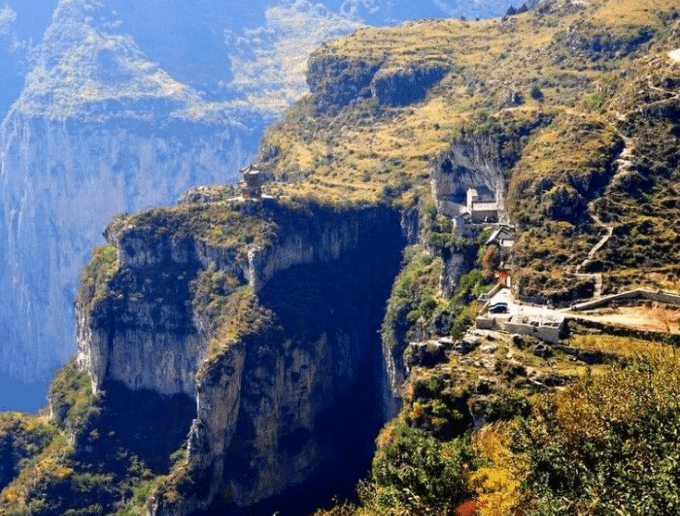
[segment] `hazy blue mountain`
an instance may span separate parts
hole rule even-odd
[[[102,243],[101,232],[113,213],[172,203],[192,185],[235,181],[238,168],[251,160],[265,127],[306,91],[304,73],[307,54],[323,40],[355,30],[365,24],[388,24],[412,18],[499,15],[512,3],[504,0],[397,2],[382,0],[329,0],[324,3],[255,0],[248,2],[205,0],[59,0],[13,0],[0,7],[0,110],[3,120],[0,130],[0,381],[0,408],[32,409],[42,404],[44,389],[54,371],[74,350],[73,296],[80,268],[95,244]]]

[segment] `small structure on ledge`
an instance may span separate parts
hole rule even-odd
[[[508,314],[506,313],[497,315],[491,314],[487,311],[476,318],[476,326],[478,329],[495,330],[500,330],[509,333],[534,336],[544,341],[554,344],[558,344],[565,331],[565,316],[559,313],[545,314]]]
[[[241,193],[244,200],[260,200],[262,197],[262,185],[265,181],[264,175],[262,170],[251,164],[238,171],[243,175],[243,179],[239,184],[241,187]]]
[[[471,223],[475,224],[484,223],[496,223],[498,220],[498,192],[492,192],[489,188],[480,186],[476,188],[468,188],[466,195],[466,210]]]
[[[501,258],[501,260],[507,260],[511,254],[511,252],[515,242],[514,230],[514,226],[504,224],[500,224],[487,240],[486,242],[486,246],[495,245],[498,247]]]
[[[512,250],[515,242],[514,227],[506,224],[500,224],[485,243],[488,247],[495,246],[498,251],[499,261],[497,269],[497,274],[499,281],[509,287],[511,286],[511,264]]]

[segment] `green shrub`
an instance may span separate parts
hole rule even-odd
[[[464,465],[471,455],[468,439],[461,438],[446,442],[439,441],[423,430],[412,428],[404,423],[394,421],[385,428],[378,439],[378,448],[373,462],[372,473],[376,485],[374,498],[371,502],[379,514],[405,514],[432,514],[441,515],[452,514],[454,509],[463,501],[471,497],[466,485]]]
[[[522,452],[530,459],[531,469],[524,486],[530,495],[532,514],[551,516],[573,514],[596,515],[616,514],[673,515],[680,514],[680,407],[680,366],[673,351],[665,350],[619,365],[610,366],[604,374],[585,378],[560,395],[542,398],[534,410],[534,415],[523,421],[513,438],[515,452]]]
[[[74,356],[57,374],[50,385],[49,392],[50,401],[53,411],[55,422],[62,429],[67,427],[73,429],[81,427],[98,409],[95,405],[95,397],[92,391],[91,381],[87,373],[78,369]]]

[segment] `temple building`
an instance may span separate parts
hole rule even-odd
[[[469,214],[470,222],[475,224],[482,223],[496,223],[498,220],[498,206],[496,193],[485,187],[478,187],[476,188],[469,188],[466,193],[466,210]]]
[[[262,196],[262,185],[265,181],[264,174],[260,171],[262,170],[251,164],[239,171],[243,176],[243,180],[240,181],[241,192],[243,199],[250,200],[259,200]]]

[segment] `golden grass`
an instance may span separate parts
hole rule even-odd
[[[276,197],[303,197],[339,203],[350,201],[360,203],[374,203],[378,201],[378,185],[372,184],[361,188],[343,184],[321,181],[308,181],[298,184],[275,183],[267,186],[266,192]]]
[[[588,195],[576,190],[576,185],[599,180],[617,144],[617,114],[630,109],[619,100],[620,95],[637,100],[638,91],[646,85],[629,79],[638,75],[640,65],[654,70],[656,65],[641,55],[630,61],[592,60],[571,54],[568,45],[562,43],[571,26],[583,28],[583,37],[606,34],[633,36],[645,24],[662,31],[657,11],[678,7],[666,0],[632,1],[589,0],[583,9],[564,8],[558,1],[550,13],[529,12],[506,20],[474,21],[448,20],[411,22],[395,27],[365,28],[348,37],[329,42],[317,53],[351,59],[366,59],[382,62],[381,74],[401,67],[443,65],[450,71],[431,91],[425,101],[402,107],[377,106],[376,100],[361,102],[331,114],[315,113],[313,102],[302,103],[289,112],[285,121],[270,129],[264,141],[277,145],[282,152],[272,165],[273,172],[298,183],[292,190],[322,199],[370,201],[378,200],[387,186],[401,193],[401,203],[422,191],[426,197],[433,161],[446,152],[462,133],[493,131],[537,117],[538,112],[553,116],[553,123],[536,131],[522,142],[521,159],[508,173],[512,217],[526,215],[539,226],[553,207],[551,196],[561,188],[569,195]],[[570,262],[565,256],[580,260],[591,246],[597,228],[580,227],[569,235],[553,220],[544,232],[517,240],[531,270],[539,259],[553,278],[573,270],[575,261]],[[536,186],[544,177],[551,180],[546,197],[535,196]],[[524,101],[518,106],[508,104],[509,93],[519,93]],[[654,233],[672,240],[675,235],[656,225]],[[287,195],[291,188],[276,188],[277,195]],[[539,88],[543,99],[531,98],[535,88]],[[619,65],[630,72],[625,77],[616,71]],[[547,261],[543,250],[551,249]],[[551,263],[552,254],[562,255]]]
[[[653,25],[659,22],[656,12],[667,11],[679,7],[677,0],[620,0],[600,2],[602,4],[595,12],[593,16],[595,21],[616,27],[635,25]]]
[[[600,335],[590,334],[588,335],[578,335],[572,336],[569,340],[569,345],[576,348],[583,349],[591,349],[604,352],[617,354],[624,357],[633,357],[642,355],[646,355],[651,351],[658,350],[664,347],[662,343],[657,343],[630,337],[624,337],[608,335]]]

